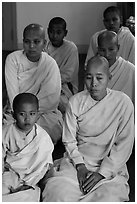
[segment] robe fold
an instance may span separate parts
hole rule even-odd
[[[29,92],[37,96],[39,100],[40,119],[36,122],[45,129],[51,137],[55,143],[59,139],[61,138],[62,130],[62,117],[61,113],[57,109],[59,102],[61,90],[61,79],[59,69],[54,59],[50,57],[47,53],[43,52],[39,61],[37,62],[33,62],[29,61],[23,51],[24,50],[19,50],[21,51],[16,51],[8,55],[6,60],[5,67],[5,78],[8,96],[9,98],[11,108],[12,106],[12,102],[14,98],[17,94],[25,92]]]
[[[107,95],[100,101],[93,100],[87,90],[81,92],[70,98],[66,112],[63,130],[63,142],[66,148],[66,152],[63,158],[60,159],[55,162],[51,170],[51,176],[48,178],[47,183],[43,192],[43,201],[48,202],[119,202],[128,201],[129,188],[128,181],[129,176],[127,170],[126,163],[131,155],[134,141],[134,107],[129,97],[125,94],[119,91],[107,89]],[[97,172],[104,176],[105,178],[99,181],[91,190],[88,194],[84,195],[80,190],[77,175],[77,171],[75,165],[80,163],[84,163],[89,171]]]
[[[3,155],[2,153],[3,159],[3,163],[2,186],[2,198],[4,202],[31,201],[29,202],[35,201],[39,202],[40,196],[40,190],[37,184],[39,181],[45,174],[49,168],[49,164],[52,164],[52,154],[54,147],[51,139],[47,132],[38,125],[36,124],[31,131],[27,136],[16,127],[14,124],[4,126],[3,131],[2,147]],[[10,190],[11,188],[16,189],[22,185],[26,185],[30,186],[30,189],[11,193]]]
[[[134,105],[135,103],[135,66],[131,63],[128,61],[127,61],[120,57],[118,57],[116,61],[109,69],[112,77],[108,84],[108,88],[124,92],[126,94],[129,96],[133,103]]]
[[[55,59],[57,63],[60,70],[62,86],[62,92],[60,100],[61,105],[62,104],[66,107],[69,98],[74,94],[78,92],[78,78],[79,62],[78,51],[76,45],[71,41],[65,40],[64,38],[63,43],[60,47],[57,48],[52,46],[51,42],[49,41],[46,46],[45,49],[45,50],[49,55]]]
[[[124,27],[122,26],[117,34],[118,36],[118,44],[120,45],[119,50],[117,54],[117,56],[120,56],[126,60],[131,62],[131,63],[135,64],[135,38],[129,29],[130,28]],[[91,37],[89,46],[86,59],[85,62],[85,67],[87,64],[88,60],[92,57],[97,53],[98,45],[97,41],[98,35],[106,30],[107,29],[105,29],[98,32],[97,32]]]

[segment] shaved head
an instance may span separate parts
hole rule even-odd
[[[105,57],[104,57],[97,55],[93,57],[88,61],[87,66],[85,77],[85,83],[86,87],[90,94],[93,99],[98,101],[103,99],[107,94],[107,89],[108,83],[111,78],[111,76],[109,70],[109,64]]]
[[[44,26],[42,26],[38,24],[28,24],[30,25],[26,26],[23,32],[23,38],[25,38],[28,33],[28,32],[32,31],[35,32],[39,32],[42,38],[45,39],[45,31],[43,27]]]
[[[15,113],[21,105],[21,104],[26,103],[30,103],[36,105],[37,109],[39,108],[39,102],[37,96],[33,95],[35,94],[29,93],[21,93],[17,95],[16,95],[13,101],[13,109]]]
[[[108,75],[109,75],[109,64],[106,58],[98,55],[97,55],[93,57],[88,61],[87,66],[86,72],[88,72],[92,64],[93,67],[93,65],[97,67],[100,66],[102,66]]]
[[[113,31],[109,31],[107,30],[99,34],[97,41],[98,45],[98,54],[104,57],[108,60],[109,64],[109,66],[111,66],[115,63],[116,59],[119,49],[118,38],[117,34]]]
[[[99,35],[97,40],[98,42],[98,47],[100,47],[100,46],[103,41],[106,41],[111,42],[109,41],[113,42],[112,41],[116,43],[117,46],[118,44],[118,39],[117,34],[113,31],[109,31],[107,30],[105,31],[100,34]]]

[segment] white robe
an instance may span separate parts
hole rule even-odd
[[[3,151],[3,160],[2,189],[3,192],[2,199],[4,202],[31,201],[39,201],[40,197],[40,190],[37,185],[39,181],[45,174],[49,168],[49,164],[52,164],[52,154],[54,147],[50,137],[45,130],[36,124],[31,131],[27,136],[16,127],[14,123],[10,125],[6,125],[3,129],[2,133],[3,137],[2,141]],[[14,193],[10,193],[10,188],[15,189],[19,187],[24,184],[33,187],[23,191],[19,191]],[[8,165],[8,170],[4,167]]]
[[[112,77],[108,84],[108,88],[124,92],[126,94],[129,96],[133,103],[134,105],[135,101],[135,66],[131,63],[128,61],[127,61],[120,57],[118,57],[116,61],[109,69],[112,76]]]
[[[135,38],[129,29],[130,28],[124,27],[122,26],[117,34],[118,36],[118,44],[120,45],[119,50],[117,54],[117,56],[120,56],[126,60],[131,62],[131,63],[135,64]],[[97,39],[99,34],[106,30],[107,29],[105,29],[98,32],[97,32],[91,37],[89,46],[85,63],[85,67],[90,58],[94,56],[97,52],[98,46]]]
[[[128,201],[129,188],[128,181],[128,173],[126,164],[131,154],[134,141],[134,107],[129,97],[123,93],[118,91],[107,89],[107,95],[100,101],[96,101],[92,99],[87,90],[79,93],[72,97],[67,108],[63,129],[63,139],[67,152],[63,158],[55,162],[53,167],[51,170],[51,178],[48,179],[46,186],[43,192],[43,202],[76,202],[80,201],[82,202],[86,201],[91,202],[119,202]],[[90,171],[96,171],[103,175],[105,178],[95,185],[93,189],[86,195],[83,195],[79,188],[79,187],[75,165],[83,162]]]
[[[60,72],[57,64],[55,60],[48,55],[47,53],[43,52],[39,61],[37,62],[33,62],[29,61],[23,51],[24,50],[20,50],[12,53],[8,55],[6,60],[5,67],[5,78],[7,91],[11,108],[12,106],[12,102],[15,96],[20,93],[27,92],[32,93],[38,97],[39,101],[40,119],[36,122],[45,129],[51,137],[55,143],[61,138],[62,130],[62,115],[57,109],[59,102],[61,90],[61,81]],[[7,119],[8,121],[8,116]]]
[[[75,44],[71,41],[65,40],[64,38],[63,43],[60,47],[57,48],[52,45],[50,41],[47,44],[45,48],[45,50],[49,55],[55,59],[59,67],[61,76],[62,88],[60,102],[65,108],[66,106],[69,98],[74,94],[78,92],[78,77],[79,65],[78,50]],[[71,84],[71,91],[68,85],[69,84]]]

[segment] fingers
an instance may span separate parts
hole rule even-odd
[[[83,185],[85,182],[87,178],[87,173],[89,173],[87,169],[84,167],[82,167],[78,169],[77,174],[78,179],[79,183],[80,190],[84,193],[83,189]]]
[[[98,183],[96,182],[91,182],[93,183],[89,183],[91,184],[85,187],[82,186],[82,190],[84,194],[86,194],[91,191],[96,184]]]
[[[83,177],[79,179],[79,185],[80,189],[84,195],[83,186],[85,179]]]
[[[90,173],[91,174],[87,175],[87,179],[86,180],[82,186],[82,188],[84,192],[84,194],[88,193],[97,183],[98,182],[95,177],[94,174]]]
[[[86,177],[87,180],[93,173],[89,171]]]

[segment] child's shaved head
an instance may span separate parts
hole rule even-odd
[[[97,41],[98,41],[98,47],[100,47],[101,43],[104,41],[108,41],[108,42],[112,41],[116,43],[117,46],[118,44],[118,39],[117,34],[113,31],[109,31],[107,30],[99,34]]]
[[[13,111],[16,112],[20,106],[22,104],[26,103],[30,103],[36,105],[37,109],[39,109],[39,103],[38,99],[34,94],[28,93],[21,93],[16,96],[15,97],[13,101]]]
[[[40,32],[42,38],[45,39],[45,31],[43,27],[44,26],[42,26],[38,24],[28,24],[30,25],[26,26],[23,32],[23,38],[25,38],[28,32],[32,31],[35,32]]]

